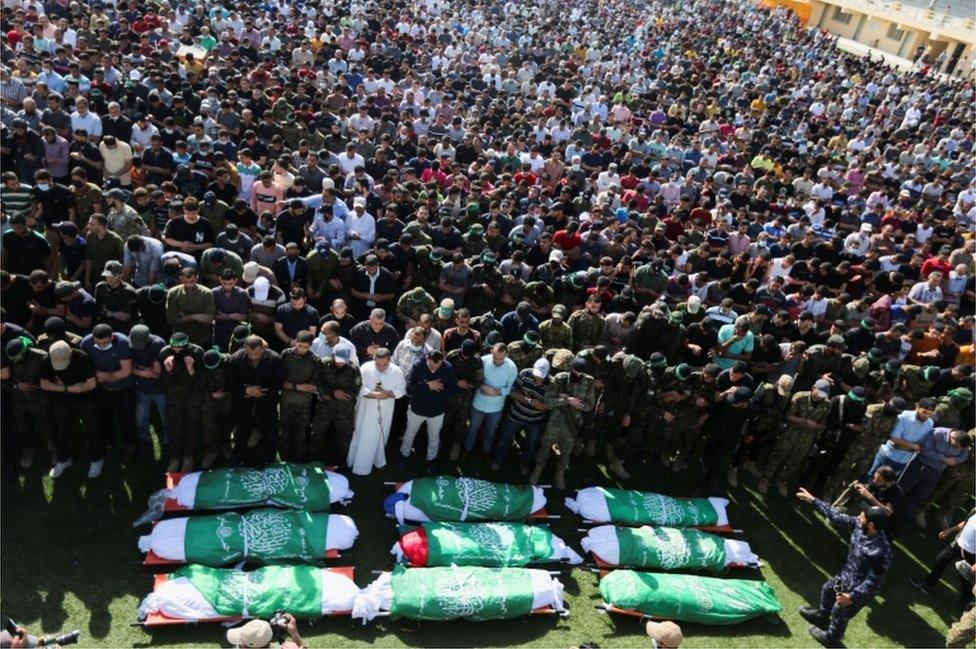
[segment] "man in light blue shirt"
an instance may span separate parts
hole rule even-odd
[[[518,375],[518,371],[514,362],[507,357],[507,344],[498,343],[493,346],[490,354],[482,357],[484,377],[474,396],[470,412],[470,426],[464,449],[465,454],[469,453],[474,447],[479,430],[484,426],[483,450],[486,455],[491,453],[496,429],[501,419],[506,400]]]
[[[753,350],[755,337],[745,321],[737,321],[736,323],[723,325],[718,332],[718,344],[715,351],[714,362],[724,369],[729,369],[738,360],[749,361]]]
[[[919,444],[923,438],[933,430],[934,424],[932,418],[936,404],[932,398],[924,398],[919,401],[915,410],[906,410],[899,415],[887,442],[880,446],[870,469],[866,475],[873,476],[875,471],[882,465],[890,466],[900,473],[920,448]]]

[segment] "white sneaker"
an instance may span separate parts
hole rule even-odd
[[[100,476],[104,465],[104,460],[98,460],[100,461],[91,462],[88,474],[88,479],[94,479]]]
[[[56,463],[50,470],[49,475],[50,478],[55,479],[61,476],[64,472],[66,470],[72,466],[74,460],[70,459],[68,461]]]

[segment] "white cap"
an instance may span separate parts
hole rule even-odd
[[[532,372],[533,376],[544,378],[548,376],[550,369],[550,362],[544,358],[540,358],[533,363]]]
[[[254,261],[250,261],[243,265],[242,274],[242,280],[246,283],[254,283],[259,274],[260,265]]]
[[[564,256],[562,250],[552,250],[549,257],[549,261],[554,261],[561,262]]]
[[[241,626],[227,630],[227,638],[229,643],[235,646],[245,648],[267,647],[273,639],[273,633],[271,625],[266,620],[253,620]]]
[[[353,206],[356,207],[361,207],[365,208],[366,204],[366,199],[360,196],[354,197]]]
[[[270,287],[270,283],[268,279],[263,277],[259,277],[253,282],[254,296],[255,300],[263,301],[267,299],[268,297]]]
[[[697,314],[701,307],[701,299],[697,295],[693,295],[688,298],[687,303],[687,312],[691,314]]]
[[[335,183],[333,179],[328,177],[323,179],[322,186],[322,190],[330,189],[330,190],[335,188]]]
[[[859,229],[863,232],[870,232],[874,229],[873,228],[870,223],[862,223]]]

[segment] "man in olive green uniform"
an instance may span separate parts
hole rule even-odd
[[[314,247],[306,257],[308,264],[307,295],[308,301],[321,313],[325,312],[335,289],[331,286],[330,281],[335,278],[336,269],[339,264],[339,256],[337,251],[333,250],[328,240],[323,239],[316,242]]]
[[[340,462],[345,463],[354,430],[355,420],[355,407],[362,383],[360,371],[350,362],[351,356],[349,349],[341,348],[334,350],[332,357],[322,359],[319,370],[318,398],[308,450],[308,459],[313,460],[324,457],[324,443],[329,430],[334,426],[334,434],[336,450]]]
[[[37,348],[31,339],[25,336],[9,340],[4,351],[8,360],[12,387],[11,398],[13,410],[16,445],[21,451],[19,461],[21,468],[27,468],[31,465],[37,446],[47,444],[51,426],[48,400],[40,388],[41,368],[48,354]]]
[[[782,466],[777,484],[780,497],[788,497],[788,486],[797,480],[801,464],[806,458],[810,446],[823,429],[830,406],[829,398],[832,385],[827,381],[822,379],[815,382],[810,391],[799,391],[794,394],[786,411],[786,423],[779,435],[757,489],[761,494],[765,494],[770,480]]]
[[[922,367],[910,364],[903,364],[901,368],[901,377],[904,390],[899,394],[909,402],[910,407],[920,399],[928,396],[933,386],[940,376],[940,369],[935,366],[928,366]],[[940,422],[939,426],[949,426]]]
[[[165,388],[170,460],[167,471],[174,472],[178,470],[185,473],[193,470],[194,456],[201,404],[198,372],[203,366],[203,358],[204,350],[199,346],[191,343],[186,333],[177,331],[171,337],[168,345],[161,350],[160,358],[163,368],[161,379]]]
[[[526,284],[524,298],[530,305],[533,314],[540,318],[550,313],[555,303],[555,294],[551,286],[541,281],[536,281]]]
[[[396,315],[403,327],[408,329],[415,326],[419,323],[420,317],[425,314],[433,314],[437,305],[435,300],[422,286],[417,286],[403,294],[398,301],[396,309]]]
[[[635,463],[645,458],[649,450],[659,448],[666,440],[657,438],[664,428],[660,425],[664,411],[661,406],[659,392],[667,367],[666,358],[660,352],[654,352],[643,366],[637,377],[633,398],[635,402],[630,423],[623,446],[617,449],[620,462],[611,463],[611,469],[620,477],[626,478],[628,474],[622,467],[622,463],[631,459]]]
[[[508,356],[515,364],[518,370],[521,370],[532,367],[536,360],[541,358],[544,350],[540,342],[540,335],[538,331],[529,330],[524,334],[523,338],[508,345]]]
[[[580,271],[565,275],[554,280],[553,285],[557,303],[564,306],[571,312],[580,308],[586,300],[586,275],[585,271]]]
[[[605,342],[606,335],[604,319],[600,312],[602,305],[600,297],[594,294],[587,299],[584,308],[573,313],[570,317],[568,323],[573,333],[573,341],[576,350],[588,348]]]
[[[188,267],[181,270],[181,284],[168,290],[166,301],[166,317],[174,332],[181,332],[186,334],[190,342],[199,346],[208,346],[211,339],[215,310],[214,296],[210,290],[198,284],[198,273],[195,269]]]
[[[513,266],[509,273],[504,274],[501,283],[501,289],[499,297],[499,304],[495,308],[496,314],[503,314],[515,308],[518,303],[522,301],[525,294],[525,284],[520,275],[520,268]],[[482,331],[483,336],[487,334]]]
[[[443,265],[442,258],[442,251],[438,249],[432,250],[425,247],[417,251],[417,269],[416,276],[418,285],[424,288],[428,293],[436,298],[440,295],[438,285],[438,283]]]
[[[611,470],[617,473],[625,473],[622,466],[623,458],[618,458],[615,451],[622,448],[625,442],[625,431],[630,425],[633,414],[640,404],[637,395],[640,384],[639,378],[644,368],[644,362],[634,355],[618,352],[608,362],[605,375],[603,391],[596,408],[595,425],[597,429],[602,430],[605,441],[605,450]]]
[[[314,337],[310,331],[302,330],[296,336],[295,345],[284,350],[281,355],[285,375],[279,405],[280,433],[278,443],[279,453],[283,461],[303,463],[307,458],[307,441],[313,401],[318,391],[318,385],[321,378],[321,364],[317,356],[309,352]]]
[[[573,349],[573,330],[566,322],[567,309],[563,304],[558,304],[551,309],[551,318],[542,322],[539,327],[540,338],[540,342],[544,349],[562,348]]]
[[[824,489],[824,500],[835,498],[852,482],[861,480],[870,467],[880,445],[887,441],[897,421],[898,415],[909,407],[906,401],[900,397],[895,397],[887,402],[868,405],[865,415],[864,428],[851,442],[847,450],[826,482]]]
[[[470,281],[470,290],[466,297],[466,305],[472,313],[480,314],[492,310],[497,303],[500,295],[503,278],[497,267],[497,259],[494,252],[486,249],[481,255],[481,263],[473,266]]]
[[[658,401],[661,412],[661,422],[664,439],[661,451],[661,461],[666,466],[670,466],[689,453],[697,438],[698,432],[696,425],[699,411],[693,402],[692,382],[693,372],[691,366],[684,362],[672,368],[667,368],[661,379],[658,395]]]
[[[807,352],[807,358],[802,373],[795,378],[794,391],[808,391],[815,381],[819,380],[824,374],[832,373],[835,378],[839,378],[844,364],[843,351],[847,348],[842,336],[832,335],[827,340],[825,345],[812,345]]]
[[[110,325],[114,331],[127,333],[136,322],[138,307],[138,295],[135,289],[129,284],[122,280],[123,266],[121,262],[113,260],[106,263],[102,274],[103,280],[96,285],[93,296],[98,308],[96,322]]]
[[[972,423],[963,421],[963,412],[973,400],[973,393],[967,388],[956,388],[949,391],[946,396],[938,398],[933,417],[936,426],[954,429],[965,429]]]
[[[783,374],[776,383],[764,382],[759,386],[752,396],[753,411],[757,414],[747,422],[746,435],[752,438],[751,442],[742,444],[738,453],[742,469],[757,479],[762,476],[755,463],[763,449],[774,445],[779,430],[786,420],[786,412],[790,404],[792,393],[793,377]],[[736,466],[734,462],[730,474],[730,484],[735,488],[737,481]]]
[[[226,360],[228,355],[223,354],[217,349],[210,349],[203,354],[203,367],[200,372],[200,389],[202,397],[201,416],[201,425],[205,454],[201,464],[201,469],[206,470],[212,467],[225,448],[229,450],[229,434],[233,427],[233,419],[231,415],[231,402],[227,389]]]
[[[480,357],[477,343],[471,339],[465,339],[460,348],[448,352],[446,359],[452,366],[457,380],[458,388],[448,398],[441,434],[441,449],[450,446],[449,458],[451,462],[456,461],[460,455],[461,442],[466,437],[468,430],[468,417],[476,388],[483,382],[483,364]]]
[[[576,357],[569,372],[560,372],[553,380],[546,392],[546,404],[549,408],[550,413],[536,459],[536,465],[530,477],[530,484],[537,484],[546,465],[553,446],[557,446],[560,456],[555,475],[556,489],[565,490],[565,476],[576,441],[576,433],[581,426],[583,413],[592,410],[595,404],[595,380],[584,372],[587,361]]]

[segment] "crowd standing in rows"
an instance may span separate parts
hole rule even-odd
[[[623,481],[644,464],[698,475],[700,494],[738,487],[741,470],[784,497],[797,484],[829,498],[860,479],[859,495],[891,513],[890,537],[934,506],[947,529],[972,493],[975,194],[971,84],[920,74],[907,75],[834,49],[832,38],[785,13],[742,2],[445,2],[193,2],[126,0],[117,3],[3,1],[2,138],[2,361],[5,469],[9,475],[51,451],[53,479],[84,457],[95,480],[110,456],[124,464],[158,435],[170,470],[281,460],[340,462],[359,474],[409,460],[419,431],[426,431],[425,461],[434,472],[481,452],[495,471],[512,461],[535,484],[554,458],[554,485],[563,490],[581,453],[593,457]]]

